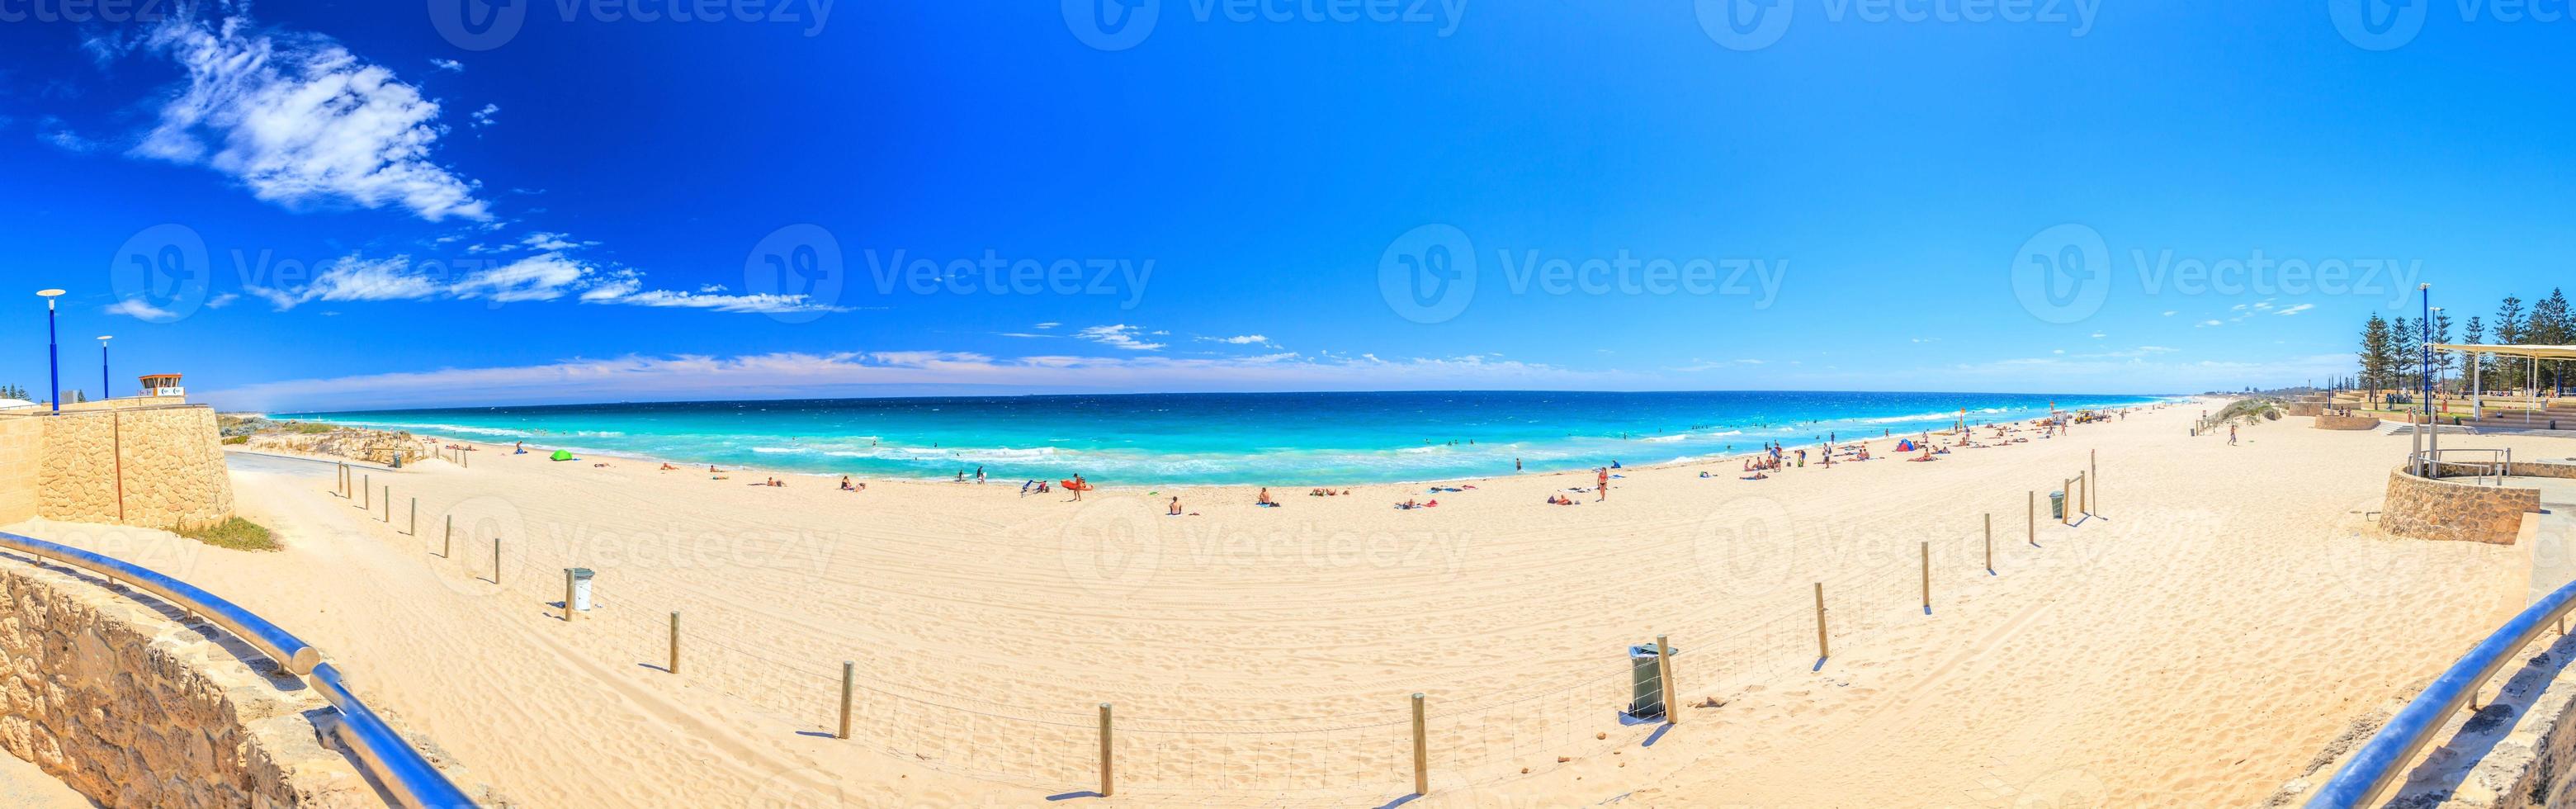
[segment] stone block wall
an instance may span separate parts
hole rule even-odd
[[[13,558],[0,564],[0,749],[32,763],[105,807],[370,807],[383,805],[377,793],[345,756],[323,745],[309,713],[327,717],[327,703],[315,690],[288,691],[195,628],[181,625],[163,613],[60,571],[40,569]],[[245,652],[264,669],[268,661]]]
[[[36,517],[163,528],[219,522],[233,515],[233,501],[213,410],[202,406],[106,407],[44,415],[0,415],[0,524]]]
[[[2343,415],[2320,413],[2314,417],[2313,427],[2317,429],[2348,431],[2356,431],[2376,429],[2380,424],[2380,420],[2376,416]]]
[[[2321,402],[2291,402],[2286,407],[2286,415],[2294,417],[2311,417],[2320,415],[2325,408]]]
[[[2523,514],[2541,511],[2539,490],[2535,489],[2475,485],[2428,479],[2412,475],[2402,467],[2391,471],[2379,525],[2392,534],[2408,538],[2514,544]]]

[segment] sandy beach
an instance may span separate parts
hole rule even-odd
[[[1737,461],[1626,470],[1598,503],[1587,471],[1412,484],[1351,485],[1347,497],[1274,489],[1281,508],[1259,508],[1251,487],[1121,488],[1022,496],[1015,486],[871,480],[859,494],[807,475],[760,487],[769,474],[600,457],[562,463],[480,442],[470,465],[357,470],[377,489],[344,500],[331,465],[284,459],[236,460],[239,511],[277,531],[286,551],[259,555],[205,547],[152,530],[31,521],[10,530],[125,556],[235,599],[326,649],[374,704],[515,805],[877,806],[1155,804],[1382,806],[1411,793],[1410,694],[1425,694],[1433,791],[1413,806],[1743,803],[1792,806],[2249,804],[2264,798],[2367,712],[2404,696],[2521,603],[2527,549],[2386,538],[2369,520],[2406,437],[2310,430],[2302,417],[2246,428],[2239,444],[2187,434],[2197,403],[1913,463],[1876,439],[1877,459],[1742,481]],[[1627,647],[1669,636],[1685,708],[1673,726],[1620,720],[1631,689]],[[2048,518],[2046,496],[2099,454],[2098,514],[2069,527]],[[1117,795],[1098,799],[1098,706],[1115,706]],[[596,569],[594,609],[562,621],[564,567]],[[2540,458],[2576,454],[2571,439],[2478,437]],[[850,740],[836,738],[843,661],[854,662],[858,689]],[[1819,661],[1814,592],[1823,584],[1832,655]],[[681,613],[681,671],[665,672],[672,612]],[[1164,516],[1173,495],[1191,515]]]

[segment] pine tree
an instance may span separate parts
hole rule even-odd
[[[2474,380],[2481,388],[2492,375],[2488,370],[2492,367],[2486,354],[2471,354],[2467,357],[2468,363],[2463,369],[2464,376]],[[2465,325],[2464,344],[2483,345],[2485,328],[2482,318],[2478,316],[2471,316]]]
[[[2548,297],[2533,305],[2526,330],[2528,342],[2541,345],[2566,345],[2570,340],[2570,331],[2576,331],[2576,322],[2572,322],[2568,302],[2559,289],[2553,289]],[[2535,381],[2535,385],[2544,385],[2556,392],[2565,388],[2566,364],[2558,359],[2540,362],[2541,379]]]
[[[2393,378],[2389,387],[2409,391],[2417,391],[2422,365],[2420,347],[2422,343],[2416,322],[2401,316],[2390,323],[2390,329],[2393,357]]]
[[[2436,390],[2449,390],[2450,371],[2458,367],[2458,355],[2448,350],[2435,350],[2431,354],[2432,367],[2427,369]],[[2433,344],[2452,344],[2451,330],[2452,323],[2447,311],[2435,310],[2432,315],[2432,322],[2430,339]]]
[[[2492,326],[2496,345],[2513,345],[2528,343],[2522,303],[2518,297],[2508,295],[2502,300]],[[2516,358],[2499,357],[2493,366],[2497,386],[2508,390],[2521,388],[2528,383],[2527,363]]]
[[[2359,356],[2360,372],[2359,385],[2365,389],[2365,396],[2376,402],[2377,391],[2386,385],[2394,366],[2394,346],[2388,322],[2374,312],[2367,322],[2362,336]]]

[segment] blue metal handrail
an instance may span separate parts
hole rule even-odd
[[[2380,794],[2404,775],[2405,770],[2453,714],[2472,700],[2483,686],[2576,605],[2576,581],[2548,594],[2511,619],[2448,668],[2402,709],[2352,756],[2306,804],[2309,809],[2351,809],[2372,804]]]
[[[319,651],[271,622],[239,606],[185,582],[107,555],[0,531],[0,547],[98,572],[201,615],[270,658],[289,673],[304,675],[341,714],[337,735],[368,772],[398,801],[411,809],[469,809],[478,805],[434,767],[346,687],[337,668],[322,661]]]

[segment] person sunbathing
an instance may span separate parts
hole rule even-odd
[[[1256,503],[1261,506],[1276,507],[1280,504],[1275,502],[1266,486],[1260,489]]]
[[[660,466],[660,471],[674,471],[678,468],[666,462]]]
[[[1173,496],[1170,500],[1167,512],[1167,516],[1179,516],[1183,514],[1183,510],[1181,505],[1177,496]]]

